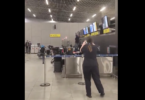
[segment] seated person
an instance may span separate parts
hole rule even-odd
[[[72,47],[68,47],[66,53],[68,55],[73,55],[73,48]]]
[[[44,45],[41,45],[40,53],[43,55],[45,54],[45,49]]]

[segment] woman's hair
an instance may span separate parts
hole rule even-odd
[[[91,53],[92,51],[92,39],[93,38],[89,37],[87,39],[88,44],[89,42],[88,49]]]

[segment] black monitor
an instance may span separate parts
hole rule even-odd
[[[92,33],[90,31],[90,27],[88,27],[88,34]]]
[[[95,22],[93,24],[93,32],[99,31],[98,30],[98,24],[99,23]]]
[[[103,28],[102,24],[99,25],[100,33],[101,34],[103,34]]]
[[[90,24],[90,29],[89,27],[90,31],[89,29],[90,33],[92,33],[94,32],[93,28],[93,24]]]
[[[102,19],[102,25],[103,29],[105,29],[109,28],[110,22],[110,18],[108,16],[104,16]]]
[[[88,27],[86,27],[85,30],[86,30],[86,34],[90,33],[88,31]]]
[[[86,30],[87,29],[83,28],[83,34],[86,35]]]

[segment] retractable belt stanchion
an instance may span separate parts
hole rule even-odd
[[[85,85],[84,78],[83,70],[82,66],[83,68],[82,64],[82,63],[81,63],[81,68],[82,74],[82,82],[78,82],[79,85]],[[81,59],[81,61],[82,62],[84,61],[82,61],[83,59]],[[83,58],[83,56],[81,57]]]
[[[46,62],[45,58],[46,58],[44,53],[44,56],[42,60],[43,60],[44,68],[44,84],[43,82],[40,86],[44,87],[49,86],[50,86],[50,83],[46,83]]]

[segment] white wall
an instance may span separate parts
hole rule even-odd
[[[35,44],[40,43],[46,46],[50,45],[57,46],[61,46],[62,42],[61,44],[62,38],[63,38],[67,36],[70,41],[71,41],[72,45],[74,45],[75,41],[75,33],[83,28],[90,25],[88,24],[90,23],[50,23],[42,21],[28,21],[26,22],[25,23],[25,41],[29,40],[30,42],[31,40],[32,44]],[[49,34],[61,34],[61,37],[59,38],[50,38]],[[56,25],[56,29],[53,28],[54,25]]]

